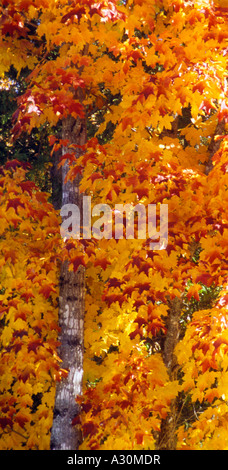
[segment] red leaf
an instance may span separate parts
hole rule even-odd
[[[209,287],[212,284],[213,280],[212,276],[211,275],[207,273],[204,273],[200,275],[195,279],[196,284],[200,282],[205,285]]]
[[[31,196],[32,194],[32,190],[36,188],[35,183],[34,183],[31,181],[25,181],[21,183],[20,182],[20,186],[23,192],[26,192],[30,194]]]
[[[217,349],[218,349],[221,344],[225,344],[228,345],[228,340],[222,337],[218,338],[213,344],[214,348]]]
[[[101,258],[103,259],[99,259],[95,260],[94,265],[95,266],[101,266],[104,271],[107,267],[107,266],[111,264],[106,258]]]
[[[37,353],[37,348],[42,345],[42,341],[40,340],[36,340],[31,342],[28,344],[28,352],[34,351],[33,352]]]
[[[84,255],[80,255],[80,256],[77,255],[76,257],[71,259],[71,264],[73,264],[73,269],[75,273],[80,265],[85,266],[85,264]]]
[[[127,400],[122,400],[124,401],[121,401],[120,405],[119,403],[120,408],[124,410],[125,409],[132,404],[131,403],[131,402]]]
[[[203,93],[205,89],[205,81],[201,81],[203,80],[199,81],[196,85],[193,86],[193,92],[196,93],[194,92],[199,91],[200,94],[204,94]]]
[[[147,100],[148,96],[152,94],[152,95],[154,94],[154,90],[153,87],[149,86],[148,86],[142,91],[144,92],[142,92]]]
[[[145,305],[144,301],[140,300],[136,300],[134,303],[134,306],[137,311],[138,311],[139,307],[143,305]]]
[[[149,291],[150,289],[150,282],[145,282],[147,283],[141,283],[135,284],[135,288],[138,288],[139,293],[142,294],[144,290],[145,291]]]
[[[83,433],[84,437],[87,437],[88,435],[92,436],[96,434],[98,430],[98,426],[96,425],[91,421],[88,421],[90,422],[84,424],[83,427]]]
[[[142,445],[143,443],[144,434],[141,432],[137,432],[135,436],[137,443],[137,444]]]
[[[144,263],[139,269],[140,274],[142,272],[144,272],[148,277],[149,268],[150,270],[151,266],[149,263]]]
[[[54,135],[50,135],[48,138],[50,146],[53,146],[55,143],[57,139]]]
[[[109,281],[109,287],[120,287],[122,285],[122,281],[121,281],[116,278],[111,278]]]
[[[16,415],[15,420],[19,425],[22,428],[24,428],[26,422],[29,422],[29,418],[27,416],[23,415],[24,414],[20,412]]]
[[[148,188],[144,187],[145,188],[141,187],[143,188],[138,188],[134,189],[134,192],[136,192],[138,196],[139,200],[140,199],[143,197],[149,197],[149,192]]]
[[[74,17],[73,19],[72,17],[76,16],[79,22],[82,16],[85,12],[85,8],[83,7],[78,8],[76,7],[62,17],[61,22],[62,23],[66,23],[70,18],[73,22],[74,21]]]
[[[46,194],[45,193],[37,192],[36,195],[36,200],[42,204],[45,204],[47,200]],[[46,215],[48,214],[44,211],[43,210],[45,216]]]
[[[119,295],[113,294],[108,296],[104,296],[103,295],[102,300],[105,300],[107,303],[109,307],[112,303],[120,301],[119,300]]]
[[[137,329],[129,334],[129,336],[131,340],[136,339],[134,338],[138,335],[141,336],[142,334],[142,332],[140,328],[137,328]]]
[[[72,425],[74,426],[78,424],[81,424],[81,421],[80,416],[76,416],[72,421]]]
[[[24,384],[30,377],[30,375],[33,375],[35,378],[35,373],[33,369],[32,370],[31,366],[27,366],[24,370],[24,371],[20,372],[22,373],[18,375],[18,379],[23,381]]]
[[[71,249],[75,249],[76,247],[75,243],[72,241],[67,240],[66,245],[65,243],[65,247],[68,251],[68,253]]]
[[[213,100],[210,100],[204,99],[199,108],[200,110],[204,110],[208,116],[209,113],[210,115],[211,109],[215,109],[216,107],[212,101]]]
[[[100,174],[96,173],[92,174],[89,178],[93,182],[97,179],[101,179],[102,177]]]
[[[26,330],[20,329],[22,330],[18,330],[14,331],[13,336],[13,338],[20,338],[20,339],[24,336],[28,336],[28,332]]]
[[[125,288],[123,292],[124,295],[131,295],[133,291],[134,292],[135,291],[135,287],[133,286],[129,286]]]
[[[85,403],[81,405],[82,411],[86,413],[87,413],[91,410],[92,406],[92,403],[88,402],[90,403]]]
[[[82,175],[83,166],[78,165],[76,166],[69,170],[69,171],[66,176],[65,181],[66,183],[69,179],[70,181],[74,181],[74,180],[78,174]]]
[[[31,292],[31,288],[29,291],[28,289],[25,293],[21,294],[21,296],[24,300],[25,298],[25,300],[27,304],[30,298],[34,298],[35,297],[32,291]]]
[[[0,426],[3,430],[6,426],[10,426],[12,429],[13,424],[12,420],[10,418],[4,417],[2,418],[0,418]]]
[[[134,321],[134,323],[138,323],[138,326],[141,327],[141,326],[146,324],[146,320],[145,319],[141,317],[137,317]]]
[[[31,166],[30,164],[25,162],[21,162],[16,159],[12,159],[14,160],[11,160],[5,163],[5,168],[7,169],[11,169],[15,170],[18,167],[22,167],[23,169],[30,168],[31,168]]]
[[[10,200],[9,199],[7,206],[7,211],[11,206],[14,209],[17,214],[18,214],[18,207],[20,206],[24,208],[25,208],[25,205],[21,202],[19,198],[15,198]]]
[[[137,63],[137,60],[142,58],[142,57],[141,53],[137,50],[135,50],[129,53],[131,54],[128,55],[128,59],[131,58],[132,58],[135,63]]]
[[[69,114],[75,113],[77,115],[82,118],[84,117],[84,112],[83,107],[80,103],[71,101],[73,102],[68,104],[68,108]]]
[[[41,293],[47,300],[50,296],[51,291],[52,292],[56,292],[56,290],[53,286],[49,285],[45,285],[40,288],[39,293]]]

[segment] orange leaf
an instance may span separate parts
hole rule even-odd
[[[194,284],[196,285],[191,286],[189,290],[188,291],[187,296],[188,300],[190,300],[192,296],[193,297],[198,301],[200,300],[199,293],[199,292],[202,288],[202,286],[200,285]]]

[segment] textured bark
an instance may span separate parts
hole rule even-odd
[[[182,300],[177,297],[170,302],[170,307],[166,338],[164,344],[163,358],[165,365],[166,365],[170,380],[176,380],[178,366],[175,354],[174,353],[175,348],[179,340],[180,330],[180,319],[182,308]],[[159,435],[157,442],[157,450],[176,450],[176,436],[175,429],[176,431],[177,411],[177,404],[175,398],[170,405],[170,411],[165,419],[163,419],[161,423],[161,427]]]
[[[59,324],[61,331],[59,338],[61,345],[59,351],[59,355],[62,361],[61,367],[69,370],[68,376],[57,384],[51,438],[51,450],[76,450],[80,444],[81,438],[80,428],[76,426],[72,426],[72,420],[76,417],[79,412],[79,408],[75,400],[76,396],[81,394],[82,390],[83,366],[83,351],[84,347],[83,343],[84,331],[84,293],[85,289],[84,268],[80,267],[75,273],[68,270],[68,263],[66,262],[61,265],[60,282],[59,307]],[[76,121],[71,115],[63,121],[63,139],[69,139],[69,143],[74,143],[80,145],[86,144],[86,121],[78,118]],[[62,176],[63,180],[62,201],[62,206],[68,203],[75,204],[82,209],[82,196],[79,191],[79,178],[72,182],[63,183],[68,170],[67,162],[63,167]],[[63,149],[63,153],[67,153],[68,149]]]

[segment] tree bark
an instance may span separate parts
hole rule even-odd
[[[69,370],[68,376],[56,385],[56,393],[51,436],[51,450],[76,450],[81,442],[81,435],[80,428],[76,426],[72,426],[72,421],[78,414],[80,410],[75,400],[76,396],[82,393],[84,334],[84,301],[85,283],[84,268],[81,266],[76,272],[68,271],[68,262],[64,262],[61,267],[60,278],[59,309],[59,324],[61,331],[59,338],[60,343],[59,354],[62,361],[61,367]],[[86,119],[74,118],[70,116],[63,121],[62,128],[62,137],[69,140],[69,144],[73,143],[79,145],[84,145],[86,142]],[[79,186],[80,178],[76,178],[75,182],[64,182],[68,169],[68,164],[63,165],[62,174],[62,206],[69,203],[75,204],[82,210],[82,196],[79,191]],[[70,152],[65,147],[63,153]]]
[[[175,347],[179,341],[180,329],[180,319],[182,308],[182,303],[183,303],[181,298],[175,297],[170,303],[170,307],[166,338],[164,344],[163,359],[165,364],[171,381],[176,380],[177,370],[178,366],[175,354],[174,353]],[[161,425],[160,432],[157,441],[157,446],[156,446],[158,450],[176,450],[176,432],[177,406],[176,399],[174,399],[170,406],[170,411],[165,419],[162,420]]]

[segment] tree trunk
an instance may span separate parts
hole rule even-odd
[[[165,364],[171,381],[176,380],[177,370],[178,366],[176,358],[174,351],[179,339],[180,331],[180,318],[183,304],[182,299],[175,297],[170,303],[170,307],[167,331],[167,333],[164,345],[163,358]],[[175,398],[170,405],[170,411],[165,419],[163,419],[161,423],[161,427],[159,435],[156,446],[158,450],[176,450],[176,434],[177,408],[177,404]]]
[[[85,288],[84,269],[81,265],[76,273],[68,270],[68,263],[66,262],[61,265],[60,280],[59,307],[59,325],[61,329],[59,340],[61,344],[59,350],[59,355],[62,361],[61,367],[69,370],[69,375],[56,385],[56,392],[51,439],[51,450],[76,450],[80,444],[81,438],[80,428],[76,426],[72,426],[72,421],[78,414],[80,410],[75,400],[76,396],[82,394],[83,362],[83,352],[84,346],[83,342],[84,332],[84,294]],[[86,120],[69,116],[63,122],[63,139],[69,139],[69,144],[74,143],[82,146],[86,141]],[[76,204],[81,210],[82,206],[82,196],[79,191],[79,177],[73,182],[69,181],[65,184],[64,180],[68,170],[67,162],[62,169],[62,206],[69,203]],[[70,151],[67,149],[63,149],[63,154]]]

